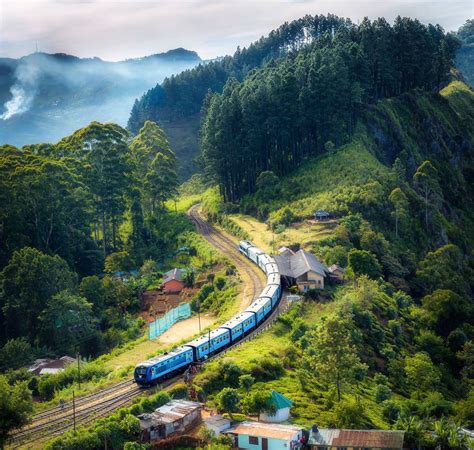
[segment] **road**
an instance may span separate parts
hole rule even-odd
[[[190,218],[195,225],[197,230],[208,242],[232,261],[243,281],[243,289],[239,299],[239,311],[244,310],[264,288],[266,279],[260,269],[241,254],[237,248],[237,243],[206,222],[199,213],[199,205],[195,205],[188,212]],[[13,435],[8,445],[12,448],[41,448],[43,443],[73,428],[73,407],[72,402],[67,402],[62,409],[56,408],[36,414],[31,423]],[[88,424],[101,417],[108,415],[116,409],[125,406],[131,402],[133,398],[144,393],[143,389],[138,388],[131,379],[75,400],[75,408],[76,426]],[[277,316],[278,310],[257,330],[248,336],[245,341],[250,339],[272,323]],[[180,381],[180,377],[176,377],[160,387],[164,388]]]

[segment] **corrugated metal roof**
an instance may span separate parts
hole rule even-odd
[[[161,423],[172,423],[190,414],[197,409],[201,408],[202,404],[186,400],[172,400],[149,414],[143,414],[138,417],[145,424],[152,424],[155,426]]]
[[[404,431],[394,430],[357,430],[335,429],[319,429],[317,433],[311,432],[308,441],[309,445],[319,445],[343,447],[360,447],[383,448],[403,448]]]
[[[322,263],[312,254],[300,249],[295,254],[287,253],[274,256],[281,274],[293,278],[297,278],[306,273],[312,271],[321,275],[324,276],[329,272],[328,268]]]
[[[173,280],[182,281],[183,272],[184,272],[182,269],[176,268],[166,272],[163,276],[163,283],[169,282],[169,281]]]
[[[271,438],[289,441],[294,438],[296,434],[300,432],[301,428],[295,426],[260,422],[253,422],[245,421],[226,431],[229,433],[259,437]]]

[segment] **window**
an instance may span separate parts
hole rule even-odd
[[[259,444],[259,440],[258,437],[250,436],[249,437],[249,444],[253,445],[257,445]]]

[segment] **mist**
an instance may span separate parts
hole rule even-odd
[[[0,58],[0,144],[8,143],[17,146],[41,142],[55,142],[92,121],[113,122],[125,127],[135,99],[167,77],[192,67],[202,62],[196,53],[180,49],[161,54],[118,62],[107,62],[97,58],[81,59],[69,55],[36,53],[17,60]]]

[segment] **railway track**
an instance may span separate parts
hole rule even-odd
[[[75,426],[86,425],[111,413],[116,409],[127,405],[136,397],[147,392],[135,385],[132,378],[97,392],[75,399]],[[73,413],[73,404],[70,400],[64,404],[62,408],[56,407],[37,414],[33,417],[33,422],[12,435],[8,444],[9,448],[36,448],[43,442],[74,428]],[[248,305],[264,289],[265,282],[258,268],[246,258],[237,250],[236,243],[218,231],[201,217],[199,213],[199,205],[195,205],[188,212],[189,217],[195,225],[197,230],[210,244],[223,253],[231,257],[237,269],[241,274],[245,273],[251,282],[250,292]],[[266,329],[278,318],[279,314],[287,308],[286,293],[284,293],[278,306],[266,321],[242,340],[223,351],[209,358],[206,362],[211,361],[257,336]],[[166,389],[181,380],[182,376],[177,376],[162,383],[159,388]]]

